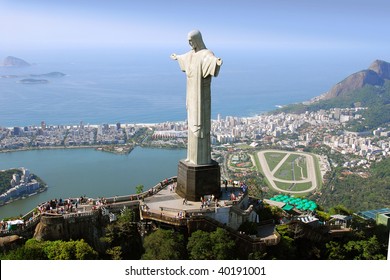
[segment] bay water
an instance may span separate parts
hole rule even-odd
[[[94,198],[101,197],[107,197],[134,194],[136,185],[144,185],[144,190],[148,189],[168,177],[177,176],[178,161],[186,157],[186,150],[180,149],[175,150],[146,148],[136,147],[129,155],[121,155],[84,148],[78,149],[64,149],[36,150],[6,153],[0,153],[0,170],[14,168],[24,167],[40,177],[49,185],[47,191],[38,194],[0,207],[0,219],[26,213],[42,202],[57,198],[79,197],[83,195]]]

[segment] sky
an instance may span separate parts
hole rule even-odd
[[[101,0],[33,0],[0,0],[0,55],[11,51],[27,49],[64,49],[121,48],[131,49],[142,48],[187,48],[186,36],[189,31],[199,28],[208,47],[242,51],[270,50],[353,51],[376,51],[383,55],[390,50],[390,39],[388,26],[390,26],[390,0],[331,0],[327,1],[309,0],[260,0],[256,1],[244,0],[237,1],[209,0],[186,1],[170,0],[165,1],[157,0],[130,1],[124,0],[105,1]]]

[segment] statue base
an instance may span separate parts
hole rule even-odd
[[[221,190],[220,173],[220,169],[219,165],[216,161],[212,161],[212,163],[207,165],[196,165],[191,163],[184,160],[179,160],[178,171],[176,193],[190,201],[200,201],[200,197],[202,197],[205,195],[213,195],[219,199]]]

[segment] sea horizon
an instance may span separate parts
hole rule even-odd
[[[0,127],[37,126],[43,121],[48,125],[76,125],[82,122],[86,124],[121,123],[136,124],[186,121],[185,96],[186,78],[175,61],[171,61],[168,49],[152,53],[131,50],[114,53],[106,51],[92,52],[70,51],[60,56],[55,52],[49,52],[44,55],[38,52],[7,54],[0,53],[0,59],[8,55],[13,55],[34,64],[30,67],[18,68],[0,67],[0,76],[17,75],[17,78],[0,78]],[[294,52],[290,53],[274,52],[259,54],[234,52],[230,50],[213,51],[224,60],[219,76],[212,79],[212,119],[216,119],[218,114],[222,116],[251,117],[269,112],[280,106],[307,101],[328,91],[332,86],[351,74],[369,67],[372,61],[380,57],[372,57],[368,54],[364,57],[359,54],[310,53]],[[50,73],[61,72],[67,75],[61,78],[47,78],[50,83],[29,85],[18,83],[22,76]]]

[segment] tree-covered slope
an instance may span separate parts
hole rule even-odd
[[[390,207],[390,157],[380,162],[373,164],[371,168],[369,177],[365,178],[355,174],[345,175],[342,174],[343,170],[336,170],[334,175],[331,177],[335,178],[329,184],[325,184],[323,189],[321,190],[322,194],[319,198],[319,203],[328,209],[337,205],[343,205],[351,210],[356,211],[375,209],[379,208]]]
[[[21,175],[22,173],[22,171],[18,169],[9,169],[11,170],[0,171],[0,194],[1,194],[7,191],[11,186],[10,182],[12,178],[13,174],[17,174]]]

